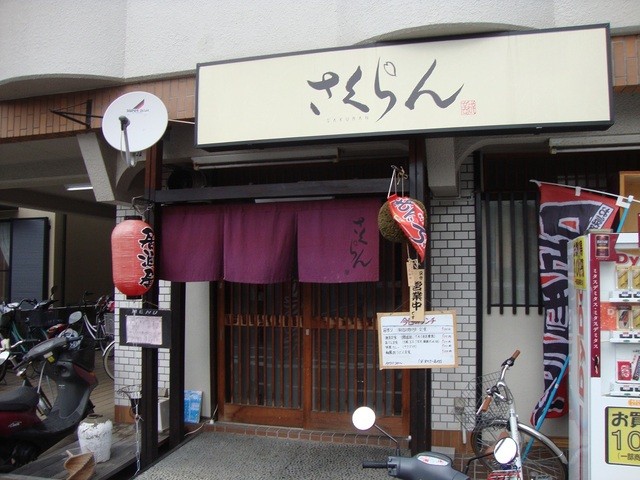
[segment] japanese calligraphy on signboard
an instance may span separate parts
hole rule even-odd
[[[311,139],[410,134],[443,131],[530,129],[569,129],[578,125],[604,129],[613,124],[608,26],[595,26],[506,33],[467,38],[363,46],[304,52],[201,64],[197,68],[196,117],[196,143],[199,148],[218,149],[234,146],[287,143]]]
[[[431,311],[424,313],[424,322],[412,322],[409,313],[378,313],[379,354],[380,369],[409,368],[434,368],[457,367],[456,311]]]

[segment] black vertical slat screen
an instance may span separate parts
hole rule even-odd
[[[503,209],[502,195],[498,193],[498,197],[496,201],[497,209],[497,228],[498,232],[497,237],[497,250],[496,255],[498,263],[498,273],[500,281],[498,285],[499,291],[499,298],[500,314],[504,313],[505,298],[504,291],[505,282],[503,280],[505,276],[504,273],[504,252],[503,219],[502,215]]]
[[[516,225],[516,208],[514,194],[512,191],[509,197],[509,208],[510,228],[509,230],[511,239],[510,243],[511,261],[511,283],[512,300],[511,304],[513,314],[517,313],[518,297],[518,279],[517,274],[519,270],[517,258],[517,249],[515,246],[517,242],[516,235],[516,228],[521,228],[521,225]],[[523,279],[525,286],[528,282],[525,276]],[[526,223],[526,216],[525,218],[523,223]]]
[[[619,194],[619,173],[623,171],[640,171],[640,152],[636,151],[620,152],[602,152],[552,155],[545,153],[485,154],[481,161],[481,179],[480,192],[484,235],[483,254],[486,265],[486,312],[491,313],[491,308],[499,308],[500,314],[509,306],[514,314],[521,306],[528,315],[532,306],[537,308],[539,314],[543,313],[537,256],[537,240],[538,188],[531,180],[577,186],[614,194]],[[505,264],[507,260],[511,264],[509,269]]]
[[[487,266],[486,269],[487,282],[488,288],[486,288],[487,300],[487,314],[491,313],[491,306],[494,304],[492,295],[493,291],[492,286],[493,282],[493,278],[491,266],[493,259],[492,250],[490,246],[491,244],[491,239],[490,232],[492,232],[492,225],[490,213],[490,197],[488,193],[484,199],[485,225],[485,232],[487,232],[487,238],[484,244],[485,246],[484,252]]]
[[[49,249],[49,218],[28,218],[26,219],[11,219],[10,262],[10,269],[9,292],[10,301],[18,302],[25,298],[46,299],[48,295],[47,289]]]
[[[521,205],[522,209],[521,216],[523,220],[522,224],[523,232],[523,238],[526,240],[523,242],[524,256],[524,260],[523,265],[525,286],[524,291],[524,299],[525,313],[529,315],[530,309],[530,276],[531,274],[529,240],[529,233],[531,229],[527,220],[529,218],[528,211],[528,204],[529,196],[526,191],[523,194],[523,200]],[[515,309],[513,313],[516,313]]]

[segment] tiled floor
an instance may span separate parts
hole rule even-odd
[[[388,437],[382,435],[363,433],[356,434],[321,431],[311,431],[294,428],[263,426],[217,422],[213,424],[203,423],[203,430],[261,437],[269,437],[293,440],[306,440],[327,443],[358,445],[381,446],[389,449],[389,454],[393,454],[396,446]],[[91,398],[95,406],[95,413],[113,421],[114,417],[114,391],[113,382],[106,374],[103,369],[99,353],[96,353],[96,368],[95,372],[100,383],[92,393]],[[19,379],[9,371],[5,380],[0,383],[0,392],[13,388],[19,384]],[[469,474],[472,478],[479,480],[487,477],[482,471],[482,467],[475,462],[471,466]],[[459,470],[464,470],[467,459],[464,455],[456,455],[454,459],[454,467]],[[401,440],[400,444],[401,454],[406,455],[410,454],[407,440]],[[49,390],[50,386],[44,385],[45,389]],[[69,441],[76,441],[75,436]],[[51,395],[51,391],[45,390]]]

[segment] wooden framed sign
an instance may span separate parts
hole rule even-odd
[[[120,343],[124,345],[151,348],[170,348],[171,341],[170,334],[170,310],[121,308],[119,317],[120,335]]]
[[[409,312],[378,313],[379,359],[380,369],[434,368],[457,367],[458,363],[457,358],[456,311],[427,311],[423,322],[412,322]]]

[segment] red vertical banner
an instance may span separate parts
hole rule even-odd
[[[532,412],[531,422],[535,425],[545,410],[549,396],[553,390],[553,383],[558,376],[568,355],[569,346],[568,303],[568,253],[567,248],[569,241],[581,236],[591,229],[604,229],[611,228],[617,212],[616,198],[589,192],[572,187],[540,183],[539,236],[539,260],[540,278],[544,308],[543,360],[545,389],[542,396]],[[547,413],[548,418],[556,418],[566,414],[568,408],[566,378],[565,376]]]

